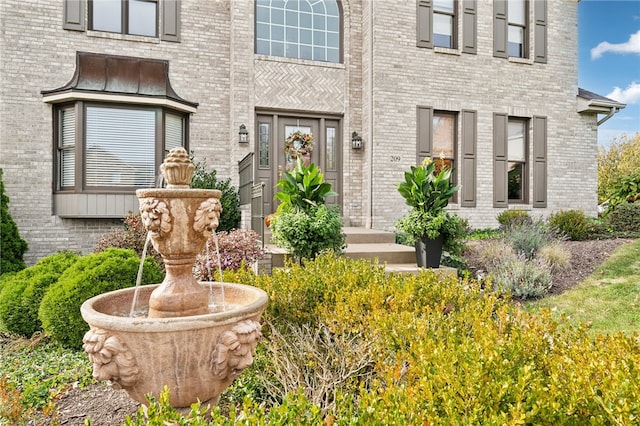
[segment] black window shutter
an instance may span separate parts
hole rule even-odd
[[[162,40],[176,42],[180,41],[180,8],[181,4],[180,0],[166,0],[162,2],[162,34],[161,36]]]
[[[533,207],[538,208],[545,208],[547,205],[547,117],[535,116],[533,118],[533,203]]]
[[[417,107],[417,163],[419,163],[426,157],[431,157],[432,137],[433,113],[433,107]]]
[[[472,110],[462,110],[462,148],[461,171],[461,178],[462,182],[461,189],[461,207],[476,207],[476,157],[477,135],[477,112]]]
[[[494,0],[493,4],[494,10],[493,30],[494,42],[494,56],[506,58],[507,56],[507,33],[508,29],[507,10],[507,0]]]
[[[534,33],[535,41],[534,62],[547,63],[547,0],[538,0],[534,2],[534,18],[535,26]]]
[[[84,31],[85,29],[85,23],[84,8],[85,0],[64,0],[63,9],[63,28],[67,30]]]
[[[463,37],[462,53],[477,54],[477,29],[476,6],[476,0],[463,0],[463,15],[462,19]]]
[[[432,26],[433,15],[432,8],[432,4],[431,0],[417,0],[417,47],[426,47],[431,48],[433,47]]]
[[[493,127],[494,169],[494,184],[493,188],[494,196],[494,207],[499,208],[504,208],[508,207],[508,186],[507,175],[508,159],[507,154],[508,132],[508,115],[501,113],[494,113]]]

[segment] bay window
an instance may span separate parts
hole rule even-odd
[[[166,154],[170,149],[181,146],[187,148],[187,135],[188,115],[160,107],[77,102],[58,107],[56,111],[58,127],[57,136],[57,168],[56,173],[57,191],[83,192],[88,191],[132,192],[137,188],[155,187],[157,171]]]

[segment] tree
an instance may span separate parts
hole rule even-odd
[[[636,133],[632,138],[624,134],[619,140],[614,139],[608,147],[600,147],[598,154],[598,202],[601,203],[609,199],[613,191],[617,184],[621,179],[640,172],[640,133]]]
[[[1,220],[0,237],[0,275],[6,272],[18,272],[26,267],[23,257],[28,248],[27,242],[20,237],[18,228],[15,222],[12,218],[9,212],[9,198],[5,193],[5,187],[2,178],[4,170],[0,169],[0,216]]]

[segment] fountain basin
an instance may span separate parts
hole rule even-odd
[[[224,300],[228,309],[222,311],[192,316],[146,318],[151,293],[160,285],[149,285],[140,287],[137,308],[145,312],[139,317],[128,317],[136,288],[129,288],[102,294],[85,301],[81,307],[82,318],[91,326],[84,338],[84,347],[93,365],[94,377],[99,380],[110,380],[114,386],[122,388],[135,400],[146,404],[146,393],[158,397],[165,385],[169,388],[171,405],[176,408],[188,407],[196,401],[214,405],[218,402],[219,396],[243,370],[253,362],[253,353],[261,334],[259,320],[268,300],[267,294],[262,290],[251,286],[233,283],[199,282],[200,287],[213,292],[213,300]]]

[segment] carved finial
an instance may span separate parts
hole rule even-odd
[[[191,177],[195,168],[195,167],[191,162],[187,152],[182,146],[171,150],[164,162],[160,167],[167,183],[167,188],[188,188],[191,181]]]

